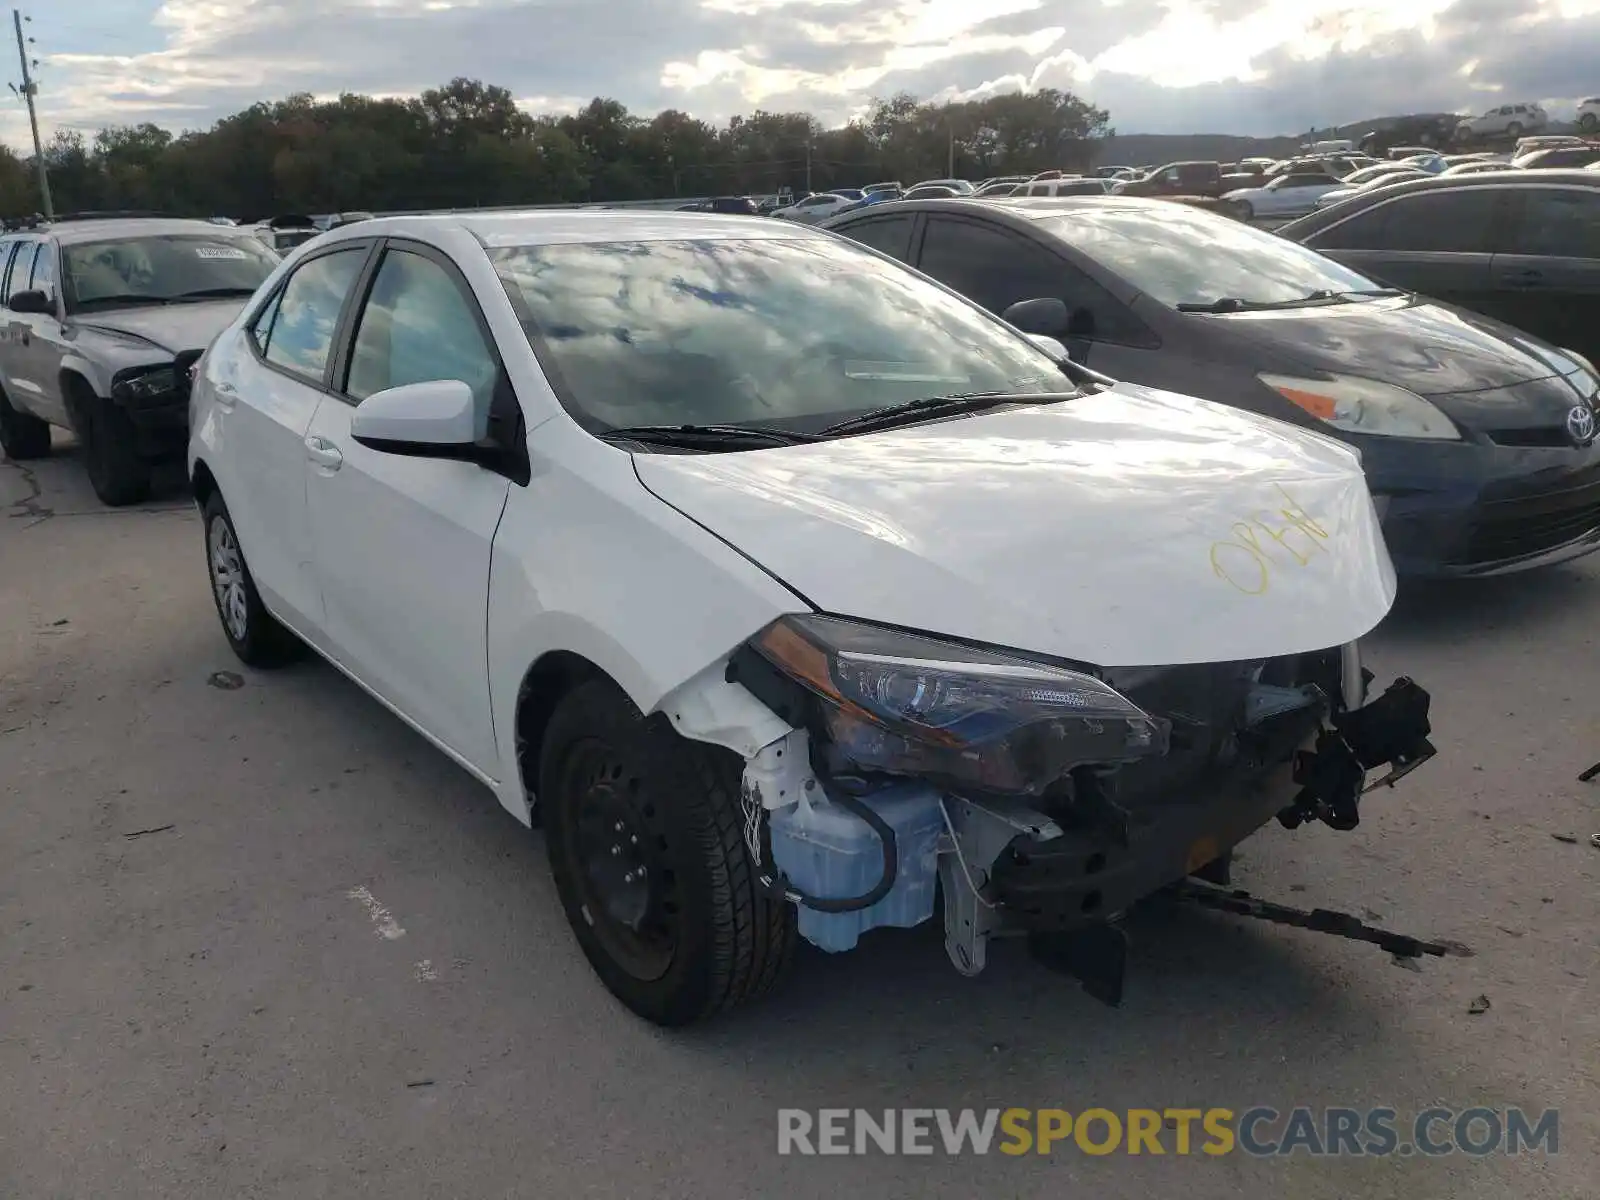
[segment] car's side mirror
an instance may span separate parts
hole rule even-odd
[[[360,402],[351,418],[351,434],[356,442],[375,450],[412,456],[450,458],[477,461],[482,455],[482,443],[487,435],[488,412],[480,414],[471,387],[461,380],[447,379],[402,385],[373,393]]]
[[[1053,297],[1041,297],[1019,301],[1007,307],[1000,316],[1003,320],[1025,334],[1035,334],[1055,338],[1067,337],[1070,321],[1070,313],[1063,300]]]
[[[7,306],[15,313],[22,314],[50,315],[54,313],[54,303],[48,294],[41,290],[27,290],[13,294]]]

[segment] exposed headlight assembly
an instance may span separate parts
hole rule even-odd
[[[832,617],[807,615],[785,617],[766,628],[750,644],[769,664],[820,699],[829,738],[850,761],[864,769],[933,778],[1014,794],[1038,794],[1076,767],[1087,764],[1115,764],[1167,752],[1170,724],[1147,713],[1095,675],[1000,652]]]
[[[1435,440],[1460,440],[1460,431],[1433,403],[1407,389],[1362,377],[1335,375],[1320,379],[1262,373],[1258,378],[1297,407],[1335,428],[1353,433]]]
[[[144,402],[171,398],[178,388],[178,373],[172,365],[151,368],[140,368],[119,374],[113,381],[112,389],[114,397],[136,405]]]

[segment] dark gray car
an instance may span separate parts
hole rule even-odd
[[[1600,381],[1582,358],[1490,319],[1394,289],[1306,248],[1239,222],[1164,200],[1090,198],[901,202],[843,217],[822,226],[905,262],[1032,334],[1059,338],[1077,363],[1108,376],[1202,398],[1313,428],[1359,447],[1395,567],[1409,574],[1492,574],[1572,558],[1600,548],[1600,448],[1595,441]]]
[[[1497,318],[1544,339],[1600,360],[1600,173],[1587,170],[1509,171],[1480,175],[1437,177],[1360,193],[1336,206],[1280,228],[1278,233],[1374,277]]]
[[[181,459],[187,442],[187,369],[281,260],[250,231],[200,220],[150,219],[98,219],[60,222],[0,238],[0,449],[16,461],[48,455],[53,425],[76,433],[96,495],[109,506],[139,503],[149,492],[152,468],[162,460]]]

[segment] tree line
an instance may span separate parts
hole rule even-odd
[[[1071,94],[1049,88],[957,104],[928,104],[906,93],[876,101],[863,117],[829,130],[808,113],[758,111],[717,126],[674,109],[645,118],[612,99],[596,98],[575,114],[553,116],[524,113],[506,88],[459,77],[412,99],[391,99],[349,94],[321,103],[304,94],[252,106],[203,130],[177,135],[150,123],[104,128],[90,139],[73,130],[58,130],[43,149],[55,211],[147,210],[251,219],[276,214],[630,200],[831,189],[893,179],[910,182],[954,172],[965,178],[1085,167],[1093,162],[1096,146],[1111,134],[1108,113]],[[33,160],[0,146],[0,214],[24,215],[41,210]]]

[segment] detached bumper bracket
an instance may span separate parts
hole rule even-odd
[[[1446,941],[1428,941],[1379,929],[1348,914],[1324,909],[1304,910],[1260,899],[1242,890],[1225,890],[1188,879],[1173,886],[1172,893],[1176,898],[1200,907],[1372,944],[1400,959],[1452,956],[1469,957],[1475,952],[1462,944]]]

